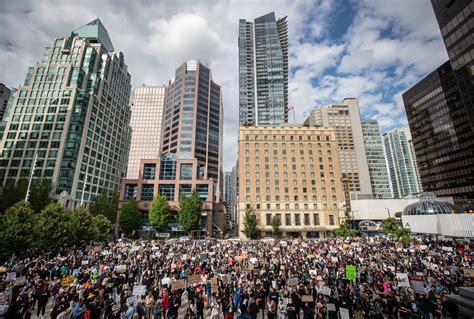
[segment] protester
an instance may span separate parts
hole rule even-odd
[[[0,266],[0,310],[6,318],[30,318],[33,312],[40,316],[55,318],[92,319],[144,318],[149,319],[174,318],[258,318],[302,318],[338,318],[342,312],[353,318],[391,318],[406,317],[439,318],[443,313],[451,316],[456,313],[456,306],[445,302],[447,294],[458,293],[458,287],[474,285],[466,270],[474,268],[472,246],[453,242],[437,242],[424,238],[413,238],[413,242],[405,247],[383,237],[370,238],[294,240],[276,241],[237,241],[215,240],[191,241],[121,241],[40,255],[25,254],[24,256],[6,260]],[[8,275],[18,270],[18,278],[6,280]]]

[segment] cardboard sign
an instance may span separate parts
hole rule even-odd
[[[132,295],[135,296],[140,296],[145,295],[146,291],[146,286],[144,285],[134,285]]]
[[[218,289],[218,279],[216,278],[212,278],[211,281],[211,290],[213,291],[217,291]]]
[[[345,271],[346,277],[347,279],[352,280],[356,280],[357,278],[357,269],[355,265],[346,265]]]
[[[474,268],[469,268],[471,269],[464,269],[464,273],[472,278],[474,278]]]
[[[5,280],[8,281],[15,281],[16,279],[16,272],[9,272],[9,274],[8,272]]]
[[[311,295],[303,295],[301,298],[302,302],[314,302],[313,296]]]
[[[120,265],[116,266],[115,270],[118,272],[126,272],[127,268],[127,266],[125,265]]]
[[[188,285],[193,285],[202,283],[201,282],[201,275],[197,274],[198,275],[190,275],[188,278]]]
[[[318,293],[328,296],[331,296],[331,288],[327,287],[318,287],[317,290]]]
[[[410,287],[410,283],[409,281],[408,274],[404,273],[396,273],[396,280],[398,281],[398,285],[401,287]]]
[[[171,282],[171,290],[174,291],[182,289],[185,289],[186,285],[185,280],[179,280]]]
[[[61,285],[63,286],[67,286],[71,285],[74,281],[75,280],[75,276],[68,276],[70,277],[63,278],[61,281]]]
[[[349,309],[345,308],[339,308],[340,319],[350,319],[350,314]]]
[[[298,278],[294,277],[293,278],[289,278],[287,283],[289,287],[290,286],[293,286],[298,284]]]

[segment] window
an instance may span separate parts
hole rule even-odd
[[[152,201],[153,199],[154,185],[144,185],[146,184],[142,185],[141,200],[144,201]]]
[[[161,167],[160,175],[160,179],[165,180],[174,180],[176,177],[176,155],[172,153],[167,153],[162,156]]]
[[[334,215],[329,215],[329,225],[335,225]]]
[[[125,190],[124,199],[127,200],[133,199],[134,200],[136,199],[137,191],[137,184],[126,184],[125,186]]]
[[[144,164],[143,175],[143,179],[146,180],[154,180],[155,178],[156,168],[156,164]]]
[[[304,214],[304,225],[309,225],[310,223],[310,219],[309,214]]]
[[[285,214],[285,225],[291,225],[291,215],[289,214]]]
[[[295,214],[295,224],[296,226],[300,226],[301,224],[300,218],[300,214]]]
[[[180,184],[179,187],[179,195],[180,199],[183,195],[185,196],[189,196],[191,193],[192,185],[188,184]]]
[[[192,178],[192,164],[182,164],[180,168],[180,179],[183,180],[191,180]]]
[[[313,217],[313,221],[314,225],[320,225],[320,219],[319,214],[314,214]]]
[[[272,220],[271,214],[266,214],[266,225],[269,226],[271,225],[271,218]]]
[[[167,196],[165,197],[169,200],[174,200],[174,195],[175,185],[171,184],[161,184],[163,185],[159,185],[158,192],[160,195]]]

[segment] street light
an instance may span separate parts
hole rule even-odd
[[[387,210],[388,214],[388,218],[391,218],[390,211],[390,209],[386,207],[384,208]]]

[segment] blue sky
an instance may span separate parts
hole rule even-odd
[[[175,1],[121,0],[50,0],[44,1],[18,0],[9,2],[0,15],[0,81],[15,88],[23,82],[27,68],[41,59],[43,48],[50,45],[54,38],[62,36],[99,16],[107,28],[115,49],[123,52],[134,85],[149,84],[167,84],[179,64],[189,59],[198,59],[211,67],[214,81],[222,85],[224,105],[224,169],[228,170],[235,164],[238,126],[238,53],[237,42],[239,17],[251,20],[272,11],[279,17],[288,15],[290,67],[289,89],[290,105],[295,107],[296,122],[302,122],[313,107],[339,101],[346,97],[358,97],[363,118],[378,118],[383,132],[395,127],[407,126],[401,94],[448,59],[429,0],[239,0]]]

